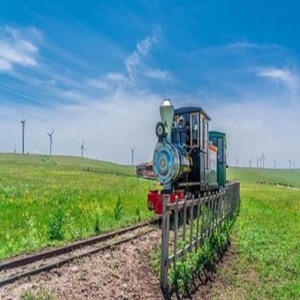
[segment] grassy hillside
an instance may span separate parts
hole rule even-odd
[[[136,178],[134,168],[120,165],[75,157],[28,155],[0,154],[0,259],[9,256],[38,249],[46,246],[84,237],[132,223],[153,216],[146,208],[146,195],[153,183],[145,180]]]
[[[228,175],[230,179],[236,179],[240,181],[245,184],[254,184],[258,182],[263,182],[264,180],[266,184],[272,184],[287,185],[300,188],[300,169],[293,170],[281,169],[267,169],[245,168],[228,168]]]
[[[241,180],[241,207],[239,216],[236,221],[233,232],[233,247],[235,251],[234,257],[220,271],[221,284],[213,292],[214,297],[218,299],[300,299],[300,171],[280,170],[263,170],[236,168],[229,168],[229,178]]]

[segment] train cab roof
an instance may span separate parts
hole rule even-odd
[[[227,135],[223,132],[217,131],[209,131],[209,135],[211,136],[218,137],[224,137]]]
[[[190,114],[195,112],[199,112],[203,114],[204,115],[206,119],[210,121],[211,119],[201,107],[184,107],[176,109],[175,108],[174,113],[175,115],[179,115]]]

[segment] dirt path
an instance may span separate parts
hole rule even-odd
[[[107,250],[56,269],[50,272],[23,279],[13,284],[0,288],[0,299],[11,300],[19,299],[26,294],[30,295],[41,296],[37,299],[138,299],[163,299],[158,279],[154,275],[150,265],[150,261],[151,253],[155,245],[160,241],[161,235],[160,229],[143,236],[138,239],[118,246],[111,250]],[[199,283],[195,286],[189,299],[231,299],[231,295],[226,288],[226,282],[232,275],[230,272],[233,260],[236,255],[233,247],[231,246],[217,266],[217,272],[212,274],[210,279],[204,284]],[[225,269],[227,275],[224,277],[221,273]],[[173,294],[172,299],[177,298]]]
[[[50,272],[23,279],[16,283],[0,288],[0,293],[1,299],[19,299],[27,293],[34,295],[42,295],[47,299],[162,299],[162,295],[160,290],[158,281],[153,274],[150,268],[150,253],[154,246],[160,238],[160,232],[158,230],[131,242],[119,246],[114,249],[108,250],[54,270]],[[49,298],[45,297],[49,294]]]

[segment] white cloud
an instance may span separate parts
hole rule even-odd
[[[107,79],[109,80],[121,82],[122,81],[126,81],[129,79],[122,74],[120,73],[108,73],[106,76]]]
[[[3,71],[7,71],[11,70],[12,67],[10,63],[7,61],[0,58],[0,72]]]
[[[137,52],[144,56],[147,55],[150,49],[155,42],[157,42],[157,39],[155,35],[155,32],[153,32],[153,35],[142,40],[137,43]]]
[[[137,42],[136,49],[126,58],[124,62],[125,66],[125,75],[120,72],[110,72],[106,74],[99,78],[93,78],[88,80],[89,85],[102,90],[112,90],[116,88],[137,88],[138,83],[136,79],[140,80],[145,77],[154,79],[163,80],[169,80],[171,77],[171,73],[167,71],[158,69],[152,69],[146,65],[145,61],[148,56],[150,51],[154,44],[158,42],[159,29],[154,28],[151,36],[149,36]]]
[[[248,166],[250,158],[252,160],[252,166],[256,166],[256,158],[260,157],[264,151],[267,160],[265,164],[267,168],[273,168],[275,160],[277,167],[288,168],[287,159],[290,157],[300,165],[300,158],[299,154],[300,146],[299,142],[297,138],[300,134],[300,121],[299,117],[300,111],[300,104],[289,101],[287,94],[276,100],[280,103],[284,103],[284,106],[274,105],[274,99],[262,98],[254,100],[244,98],[242,102],[230,103],[221,102],[213,105],[208,105],[208,112],[212,119],[211,124],[211,129],[223,131],[227,133],[229,160],[229,164],[235,166],[238,158],[240,166]]]
[[[105,80],[101,79],[92,79],[88,80],[88,82],[89,85],[98,89],[107,90],[111,87],[109,85]]]
[[[145,38],[137,43],[136,50],[125,60],[125,64],[128,75],[130,79],[134,79],[134,72],[136,67],[140,64],[143,57],[147,56],[150,50],[153,45],[154,44],[158,42],[158,30],[154,29],[151,36]]]
[[[269,67],[271,68],[262,68],[258,69],[257,74],[259,76],[271,79],[272,80],[280,81],[290,86],[295,87],[298,83],[299,81],[298,76],[291,71],[287,69],[281,69],[273,67]]]
[[[105,91],[112,90],[116,88],[127,87],[131,85],[130,81],[127,77],[120,73],[115,73],[111,72],[113,73],[108,73],[104,76],[102,78],[96,79],[89,79],[87,83],[91,86],[98,89]]]
[[[158,69],[150,69],[145,71],[145,76],[149,78],[161,80],[170,80],[172,76],[171,77],[171,72],[167,71],[165,71]]]
[[[24,67],[30,67],[37,66],[37,62],[36,58],[38,51],[37,46],[24,34],[20,30],[6,26],[7,27],[0,27],[0,71],[8,71],[12,69],[16,65],[20,65]],[[37,37],[38,32],[36,29],[30,29],[30,32],[35,32]]]
[[[248,49],[265,50],[276,49],[281,48],[280,46],[273,44],[260,44],[244,41],[239,41],[231,43],[230,43],[222,47],[225,48],[235,50],[244,49]]]

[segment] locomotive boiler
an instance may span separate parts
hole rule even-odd
[[[174,202],[176,198],[183,201],[185,197],[197,196],[205,192],[219,189],[225,185],[226,181],[226,135],[221,132],[209,132],[209,124],[210,118],[201,107],[186,107],[175,109],[169,99],[165,99],[159,109],[160,109],[161,120],[156,125],[155,129],[158,140],[154,151],[153,160],[153,170],[157,181],[163,185],[162,190],[153,190],[149,192],[147,205],[150,210],[154,210],[156,214],[162,214],[162,200],[164,192],[170,194],[170,201]]]

